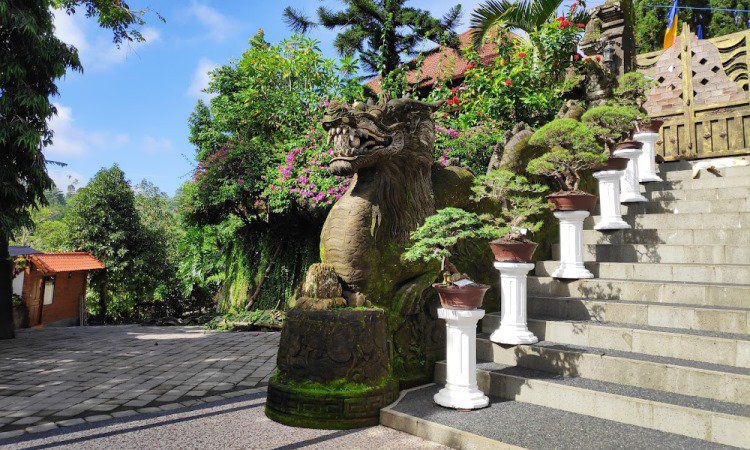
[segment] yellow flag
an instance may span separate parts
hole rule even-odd
[[[674,0],[673,4],[671,8],[667,17],[668,19],[667,28],[664,36],[663,45],[663,49],[669,48],[674,42],[675,38],[677,34],[678,20],[678,0]]]

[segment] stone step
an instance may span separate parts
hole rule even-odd
[[[535,334],[540,341],[548,341],[563,344],[607,349],[695,361],[746,368],[750,367],[750,335],[710,332],[702,332],[691,330],[622,324],[535,318],[528,321],[529,330]],[[500,325],[500,315],[488,314],[482,321],[482,331],[489,334]]]
[[[491,362],[540,370],[567,376],[576,376],[626,385],[724,401],[750,404],[750,370],[731,366],[719,365],[622,351],[562,344],[544,341],[532,345],[502,346],[491,342],[486,335],[480,335],[477,339],[477,361]]]
[[[637,302],[669,303],[710,306],[750,308],[750,285],[734,284],[700,283],[608,279],[604,278],[567,281],[558,280],[550,277],[529,276],[527,282],[529,296],[566,297],[601,299],[612,299]]]
[[[718,188],[674,190],[647,190],[642,188],[641,192],[645,197],[651,201],[674,200],[688,200],[692,201],[699,200],[714,200],[745,199],[750,197],[750,187],[745,186],[730,187]]]
[[[750,213],[744,212],[734,212],[730,213],[696,213],[676,214],[670,213],[638,214],[629,216],[624,220],[635,229],[676,229],[710,230],[723,229],[727,230],[738,229],[750,229]],[[599,221],[600,216],[590,216],[584,220],[584,228],[589,229],[593,229],[594,224]]]
[[[750,284],[750,265],[708,264],[657,263],[603,262],[585,262],[585,266],[598,278],[602,278],[626,280],[648,280],[707,283],[723,283]],[[549,278],[559,265],[559,261],[537,261],[535,275]]]
[[[563,297],[528,297],[528,317],[553,317],[557,319],[591,321],[607,323],[629,324],[692,330],[744,334],[750,334],[750,309],[713,307],[673,304],[638,302],[629,302],[614,300],[587,299]]]
[[[657,170],[657,174],[666,181],[685,180],[692,179],[692,167],[687,163],[661,163]],[[750,176],[750,166],[733,166],[735,167],[718,168],[719,176],[704,170],[699,171],[698,179],[720,178],[737,177],[746,177]]]
[[[398,400],[380,411],[381,425],[414,435],[448,447],[460,449],[574,448],[600,448],[604,445],[615,448],[649,448],[672,449],[725,448],[706,441],[622,423],[523,402],[491,397],[490,407],[472,411],[461,411],[441,407],[434,403],[433,398],[441,386],[430,384],[404,391]]]
[[[630,215],[644,214],[663,213],[680,214],[750,212],[750,198],[734,198],[720,201],[702,200],[664,200],[634,203],[621,204],[621,211],[627,223]],[[599,210],[598,202],[593,213],[598,214]]]
[[[584,244],[635,244],[654,245],[658,244],[679,245],[747,245],[750,241],[750,229],[716,229],[712,230],[681,228],[676,229],[647,229],[639,229],[619,230],[603,232],[590,229],[582,231]]]
[[[480,363],[477,367],[477,378],[480,389],[489,395],[632,425],[685,436],[725,445],[744,447],[750,446],[750,406],[635,387],[578,377],[566,377],[541,371],[492,363]],[[441,385],[445,376],[445,362],[438,362],[435,368],[435,380]]]
[[[708,175],[702,174],[698,179],[689,179],[671,180],[659,182],[652,182],[640,184],[641,192],[672,191],[681,190],[679,191],[695,190],[718,189],[741,187],[747,188],[750,187],[750,176],[719,177],[709,174]]]
[[[741,265],[750,264],[750,245],[675,245],[657,244],[653,245],[635,244],[624,244],[620,245],[606,244],[585,244],[583,256],[584,261],[636,263],[695,264],[701,263],[718,265],[722,264]],[[559,244],[553,244],[552,251],[552,257],[556,259],[560,258]]]

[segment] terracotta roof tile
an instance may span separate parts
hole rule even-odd
[[[450,74],[452,79],[460,78],[465,73],[468,61],[452,48],[442,46],[438,46],[427,52],[420,70],[413,70],[408,73],[407,78],[410,83],[415,83],[422,79],[420,86],[428,86],[433,84],[437,78],[445,79]],[[478,51],[480,62],[485,65],[490,62],[498,55],[496,43],[485,43]],[[462,49],[468,49],[472,44],[472,30],[470,29],[459,35],[460,44]],[[378,94],[381,88],[380,75],[365,84]]]
[[[103,263],[87,252],[61,252],[57,253],[45,253],[30,255],[29,260],[41,271],[46,274],[62,272],[85,271],[101,269],[106,268]]]

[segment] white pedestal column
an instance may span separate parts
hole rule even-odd
[[[446,386],[433,396],[435,403],[445,407],[460,409],[474,409],[489,406],[489,398],[477,388],[476,373],[476,332],[477,322],[484,316],[485,311],[480,309],[472,310],[459,310],[443,308],[438,308],[438,317],[446,321]]]
[[[593,229],[600,230],[630,229],[630,225],[625,222],[622,218],[620,202],[620,179],[623,171],[608,170],[593,173],[593,176],[598,179],[599,189],[600,219]]]
[[[656,173],[655,150],[655,144],[659,137],[659,133],[649,132],[641,132],[633,135],[633,140],[642,143],[642,153],[639,157],[638,161],[639,177],[639,182],[657,182],[662,180]]]
[[[529,344],[538,342],[538,338],[528,330],[527,323],[527,273],[534,268],[534,264],[528,263],[494,262],[494,267],[500,271],[501,281],[501,323],[498,329],[492,332],[490,340],[497,343],[514,345],[521,344]]]
[[[620,203],[639,202],[646,202],[647,200],[640,192],[638,158],[643,151],[639,149],[624,149],[613,152],[612,156],[619,157],[628,158],[627,168],[623,172],[621,178],[621,190]]]
[[[560,265],[551,276],[556,278],[571,279],[593,278],[593,274],[586,269],[583,263],[583,220],[590,215],[588,211],[557,211],[553,213],[560,221]]]

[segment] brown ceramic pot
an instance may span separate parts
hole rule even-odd
[[[482,284],[474,284],[461,287],[453,285],[446,285],[434,282],[433,286],[438,293],[441,303],[444,308],[451,309],[470,310],[479,308],[482,304],[484,296],[490,286]]]
[[[504,241],[499,239],[489,242],[490,246],[496,261],[501,262],[522,262],[526,263],[531,262],[533,254],[537,246],[537,243],[530,241]]]
[[[591,211],[596,203],[597,197],[587,193],[582,193],[564,192],[562,193],[558,193],[547,196],[548,201],[554,204],[553,211],[576,211],[580,210]]]
[[[658,119],[650,119],[637,124],[636,129],[637,132],[655,132],[653,133],[659,132],[664,122]]]
[[[613,152],[615,152],[619,150],[634,149],[642,149],[644,143],[640,142],[628,140],[627,140],[621,142],[616,145]]]
[[[610,157],[607,162],[603,165],[592,170],[595,172],[600,171],[621,171],[626,169],[628,161],[628,158],[614,157]]]

